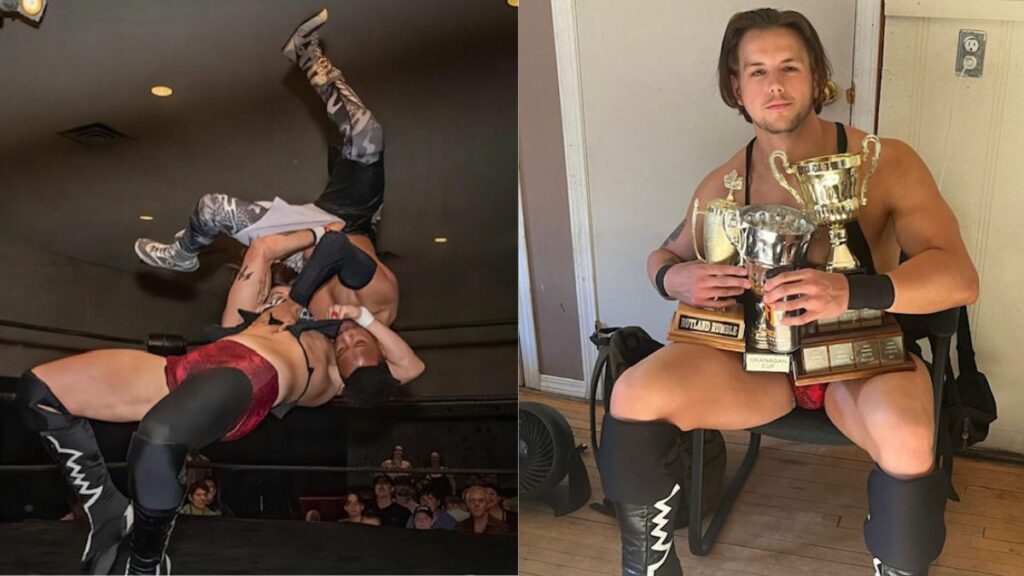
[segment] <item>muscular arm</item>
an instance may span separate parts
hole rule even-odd
[[[229,291],[222,314],[221,325],[226,327],[239,325],[243,320],[238,313],[238,309],[255,310],[265,301],[269,294],[270,286],[270,265],[273,260],[265,260],[261,254],[251,248],[246,253],[245,257]]]
[[[890,311],[915,314],[928,313],[972,303],[978,298],[978,276],[961,237],[957,219],[939,192],[929,171],[919,156],[906,144],[893,140],[885,142],[886,150],[896,161],[891,164],[886,179],[893,228],[899,246],[910,259],[888,273],[895,287],[895,299]]]
[[[664,275],[664,286],[670,298],[692,305],[720,308],[736,302],[732,297],[736,296],[749,286],[745,278],[737,277],[745,275],[745,270],[740,267],[701,263],[696,256],[692,226],[693,205],[691,201],[684,217],[658,248],[648,256],[646,269],[649,281],[657,290],[656,277],[658,272],[664,265],[675,265]],[[710,173],[698,187],[694,194],[703,208],[710,200],[724,197],[720,169]]]
[[[419,358],[410,346],[396,333],[379,321],[375,321],[366,328],[377,340],[393,376],[403,385],[421,375],[425,368],[423,361]]]
[[[271,265],[281,258],[313,245],[314,239],[311,230],[297,230],[255,239],[245,254],[243,261],[228,293],[221,321],[222,326],[234,326],[242,322],[238,309],[254,310],[260,307],[267,299],[271,286]]]

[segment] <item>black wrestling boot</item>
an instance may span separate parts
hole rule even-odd
[[[134,504],[135,523],[130,538],[130,551],[126,574],[137,575],[146,575],[169,574],[170,560],[165,554],[166,548],[178,514],[176,509],[152,512]]]
[[[88,421],[80,418],[74,418],[74,422],[65,430],[41,433],[51,454],[60,464],[65,480],[76,492],[89,521],[90,530],[82,556],[80,570],[84,574],[107,574],[114,563],[118,544],[131,529],[133,522],[133,512],[128,501],[112,483]]]
[[[946,534],[944,514],[949,485],[949,477],[947,471],[939,469],[917,478],[903,479],[890,476],[876,466],[869,475],[868,486],[869,511],[864,530],[866,546],[873,556],[876,576],[927,576],[929,566],[940,554],[943,548]]]
[[[660,422],[632,422],[619,420],[606,414],[603,423],[598,465],[605,494],[614,504],[621,534],[622,558],[622,574],[629,576],[681,576],[683,572],[675,551],[673,533],[676,518],[683,496],[682,483],[685,467],[678,444],[683,441],[681,431],[671,424]]]
[[[878,558],[874,558],[873,560],[875,571],[875,576],[927,576],[927,569],[923,572],[917,571],[908,571],[889,566],[885,564]]]
[[[681,576],[683,572],[677,556],[674,550],[673,528],[679,501],[682,496],[681,486],[677,485],[667,498],[648,505],[614,504],[621,534],[622,556],[622,572],[624,576],[647,576],[652,573],[661,576]]]
[[[66,484],[75,492],[89,520],[90,529],[82,556],[80,569],[83,574],[107,574],[114,562],[118,544],[132,527],[132,511],[127,500],[112,482],[89,421],[69,413],[44,382],[29,371],[24,373],[19,381],[17,394],[19,407],[23,418],[28,427],[40,433],[45,447],[60,468]]]

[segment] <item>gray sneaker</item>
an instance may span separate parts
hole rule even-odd
[[[324,9],[311,18],[300,24],[286,42],[282,48],[282,54],[294,63],[298,64],[302,53],[306,51],[310,42],[316,39],[317,30],[328,20],[328,9]]]
[[[191,272],[197,270],[199,266],[197,255],[187,252],[181,248],[177,240],[186,232],[182,230],[175,235],[175,241],[169,244],[163,244],[147,238],[141,238],[136,241],[134,248],[137,255],[145,263],[154,267],[184,272]]]

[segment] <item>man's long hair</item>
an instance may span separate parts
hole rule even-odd
[[[785,28],[794,31],[802,41],[809,56],[813,82],[814,106],[815,113],[820,113],[825,99],[825,86],[832,73],[831,65],[824,48],[814,27],[804,15],[795,11],[779,11],[768,7],[735,14],[729,21],[722,42],[718,67],[719,92],[726,105],[739,111],[748,123],[753,121],[745,109],[736,98],[732,87],[731,78],[739,76],[738,49],[743,36],[750,30],[764,30],[778,28]]]

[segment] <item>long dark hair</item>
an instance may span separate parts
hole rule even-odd
[[[795,32],[804,44],[809,56],[812,75],[815,113],[820,113],[825,99],[825,86],[832,73],[831,65],[824,48],[814,27],[804,15],[795,11],[780,11],[770,8],[763,8],[735,14],[729,21],[723,37],[718,66],[718,75],[720,95],[727,106],[738,110],[748,123],[753,120],[737,99],[733,91],[731,79],[739,74],[738,65],[738,47],[744,35],[751,30],[761,30],[777,28],[786,28]]]

